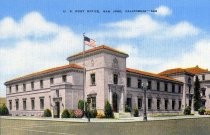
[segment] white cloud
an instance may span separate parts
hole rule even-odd
[[[4,82],[15,77],[44,69],[51,67],[63,65],[69,63],[65,60],[70,54],[75,53],[82,50],[82,37],[80,37],[69,29],[69,28],[62,26],[56,24],[45,20],[42,15],[37,12],[31,12],[23,17],[20,21],[17,21],[12,18],[8,17],[0,20],[0,70],[5,75],[1,75],[0,83],[1,83],[0,89],[4,90],[5,88],[3,85]],[[16,42],[12,42],[13,39]]]
[[[102,31],[98,31],[94,32],[94,35],[98,38],[105,38],[103,37],[110,38],[120,38],[129,39],[141,37],[150,38],[165,38],[163,39],[170,38],[186,38],[186,37],[198,35],[200,31],[200,29],[196,27],[192,24],[186,21],[182,21],[177,23],[178,24],[170,24],[164,21],[160,21],[156,19],[153,19],[150,15],[144,14],[143,15],[139,15],[133,19],[128,20],[124,20],[116,22],[105,24],[106,28]]]
[[[160,7],[156,8],[157,12],[155,14],[159,16],[167,16],[172,14],[172,10],[169,8],[165,6],[158,6]]]
[[[190,67],[198,65],[201,67],[206,68],[210,67],[210,62],[208,58],[210,58],[210,40],[208,39],[201,39],[194,44],[194,48],[193,48],[187,52],[184,52],[181,56],[177,58],[172,61],[168,61],[164,64],[164,68],[168,68],[183,67]]]

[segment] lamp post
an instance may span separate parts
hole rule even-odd
[[[144,91],[144,110],[143,117],[143,121],[147,121],[147,113],[146,109],[147,111],[146,106],[146,93],[148,85],[148,82],[146,81],[142,83],[142,87]]]

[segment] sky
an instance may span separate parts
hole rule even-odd
[[[210,15],[209,0],[179,0],[173,1],[165,0],[114,0],[91,0],[87,1],[79,0],[44,0],[32,0],[28,1],[22,0],[1,0],[0,3],[0,90],[0,96],[6,96],[4,82],[14,78],[45,69],[68,64],[66,58],[71,55],[82,51],[83,37],[83,32],[87,36],[95,40],[98,46],[104,44],[128,53],[129,57],[127,60],[127,67],[134,68],[145,71],[157,73],[167,69],[179,67],[184,68],[198,65],[203,68],[210,68]],[[138,9],[141,12],[130,12]]]

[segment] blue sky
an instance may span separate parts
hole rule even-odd
[[[68,0],[47,0],[43,1],[39,0],[32,0],[28,1],[18,0],[3,0],[0,3],[0,66],[1,73],[0,78],[0,96],[5,96],[5,89],[4,82],[13,78],[33,72],[56,66],[67,64],[66,58],[70,55],[82,50],[82,33],[85,32],[87,36],[95,39],[98,45],[105,44],[126,52],[131,56],[128,59],[128,67],[136,68],[142,70],[153,72],[159,72],[168,68],[181,67],[187,67],[199,65],[204,68],[210,68],[210,63],[208,59],[210,56],[210,21],[209,10],[210,1],[206,0],[199,1],[195,0],[191,1],[187,0],[166,1],[154,0],[132,0],[105,0],[107,1],[93,0],[88,1],[76,0],[72,1]],[[126,10],[153,10],[154,8],[158,12],[135,13],[137,12],[127,13],[123,12]],[[74,10],[99,10],[100,13],[75,13]],[[122,10],[122,13],[112,13],[113,9],[114,10]],[[102,10],[110,10],[110,13],[103,13]],[[69,13],[70,9],[74,13]]]

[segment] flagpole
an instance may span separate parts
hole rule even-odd
[[[86,114],[85,110],[86,111],[85,107],[86,109],[85,98],[85,88],[86,82],[85,84],[86,78],[86,74],[85,61],[85,43],[84,39],[85,35],[84,34],[86,33],[83,33],[83,95],[84,107],[84,111]],[[85,118],[85,113],[84,116]]]

